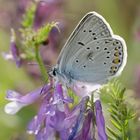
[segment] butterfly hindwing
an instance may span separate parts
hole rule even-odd
[[[98,83],[99,81],[99,84],[106,82],[108,79],[120,73],[124,66],[126,62],[126,47],[124,41],[119,37],[113,37],[108,38],[105,38],[90,42],[76,52],[69,60],[66,65],[65,73],[68,74],[69,72],[71,76],[74,80],[81,81],[91,83]]]

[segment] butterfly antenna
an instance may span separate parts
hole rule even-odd
[[[45,64],[47,73],[49,73],[51,71],[52,67],[52,66]],[[29,63],[27,64],[30,65],[38,66],[38,63],[31,62]]]
[[[28,65],[37,65],[38,67],[38,63],[30,62],[29,61]],[[51,68],[52,66],[45,64],[46,67]]]

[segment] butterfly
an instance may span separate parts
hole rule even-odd
[[[125,42],[120,36],[114,35],[112,30],[110,26],[102,16],[95,12],[90,12],[84,16],[72,33],[63,48],[58,58],[57,63],[53,68],[51,72],[53,76],[54,77],[55,77],[60,81],[70,87],[76,83],[79,82],[84,84],[97,85],[101,85],[107,83],[110,79],[119,75],[122,71],[123,70],[127,60],[127,50]]]

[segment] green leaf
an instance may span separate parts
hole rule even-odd
[[[119,113],[118,115],[118,110],[113,110],[115,109],[111,108],[108,110],[111,114],[117,115],[116,116],[120,115]]]
[[[112,128],[107,127],[107,129],[115,138],[120,139],[120,137],[116,132],[111,129]]]
[[[116,122],[120,129],[118,130],[122,130],[120,126],[121,126],[121,123],[119,119],[113,114],[110,115],[112,119]]]
[[[118,124],[115,120],[111,119],[111,122],[121,133],[122,129],[119,122]]]
[[[110,106],[114,109],[112,110],[118,110],[118,106],[115,104],[111,104],[110,102]]]
[[[108,135],[108,140],[117,140],[112,137],[113,136]]]

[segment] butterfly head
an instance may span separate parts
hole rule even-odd
[[[49,72],[49,76],[54,78],[57,77],[57,68],[56,67],[52,67],[50,71]]]

